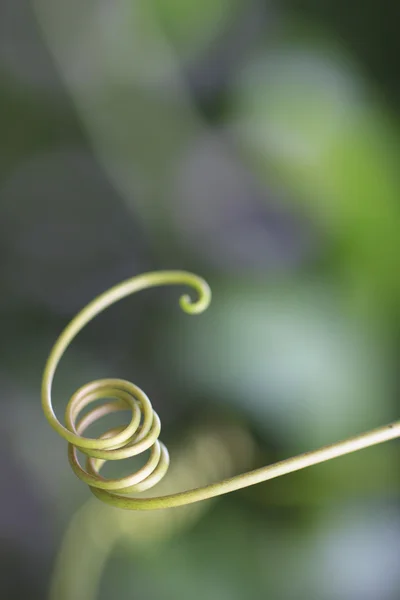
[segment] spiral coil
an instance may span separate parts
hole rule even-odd
[[[207,283],[196,275],[182,271],[162,271],[134,277],[112,288],[95,299],[75,317],[59,337],[50,354],[44,372],[42,384],[42,404],[45,415],[52,427],[68,442],[68,454],[71,467],[78,478],[88,484],[93,494],[103,501],[117,507],[134,510],[145,510],[180,506],[217,496],[252,485],[332,459],[400,436],[400,421],[340,442],[199,488],[160,497],[142,498],[132,498],[127,495],[148,490],[158,483],[166,474],[169,464],[168,451],[158,438],[161,430],[160,420],[145,393],[133,383],[119,379],[102,379],[86,384],[74,393],[67,404],[64,427],[57,418],[52,407],[52,383],[56,369],[67,347],[87,323],[112,304],[133,293],[147,288],[164,285],[187,285],[197,292],[198,298],[193,302],[187,294],[180,297],[181,308],[188,314],[199,314],[207,308],[211,299],[211,292]],[[149,450],[150,454],[145,465],[129,476],[116,479],[107,479],[100,475],[100,470],[106,461],[123,459],[135,456]],[[132,413],[128,426],[112,428],[98,438],[89,438],[82,435],[89,426],[108,414],[127,409]],[[97,405],[83,416],[79,417],[83,409],[99,399],[107,402]],[[81,466],[78,457],[78,450],[87,456],[86,469]]]
[[[104,416],[117,411],[129,409],[133,415],[128,426],[110,429],[99,438],[95,448],[90,448],[69,444],[69,459],[72,469],[79,478],[90,486],[112,492],[128,493],[145,491],[160,481],[167,471],[169,463],[169,456],[165,447],[158,439],[161,429],[160,419],[152,408],[150,401],[143,391],[132,383],[119,379],[105,379],[92,382],[82,387],[71,397],[66,409],[66,423],[69,430],[78,435],[82,435],[89,426]],[[150,449],[150,455],[148,461],[140,470],[129,476],[117,479],[106,479],[100,476],[99,471],[105,461],[125,459],[138,455]],[[94,401],[107,399],[112,397],[113,400],[96,407],[78,421],[78,416],[83,409]],[[86,470],[80,465],[77,454],[78,449],[88,456]]]
[[[167,471],[169,464],[169,455],[167,449],[158,439],[161,429],[160,419],[154,410],[148,397],[141,389],[132,383],[121,379],[104,379],[91,382],[83,386],[74,393],[68,402],[65,414],[65,427],[60,422],[53,411],[51,393],[53,377],[59,362],[70,343],[87,323],[113,303],[137,291],[162,284],[187,284],[199,293],[195,303],[186,295],[182,296],[180,302],[182,309],[189,314],[195,314],[203,311],[209,305],[211,294],[208,284],[200,278],[185,272],[172,271],[160,274],[156,273],[139,276],[126,281],[116,286],[93,301],[74,318],[58,339],[50,355],[44,372],[42,388],[42,403],[45,414],[53,428],[68,442],[68,455],[70,464],[77,477],[89,485],[93,492],[103,498],[112,499],[117,493],[126,494],[148,490],[161,480]],[[148,461],[141,469],[126,477],[115,479],[106,479],[100,475],[100,470],[106,461],[130,458],[143,453],[150,449]],[[98,438],[87,438],[82,435],[87,428],[108,414],[127,409],[131,412],[131,420],[127,426],[110,429]],[[80,418],[81,411],[97,400],[108,400],[93,408]],[[87,456],[86,468],[83,468],[78,459],[78,450]]]

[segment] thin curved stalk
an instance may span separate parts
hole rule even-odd
[[[187,294],[180,297],[180,306],[187,314],[200,314],[210,305],[211,293],[208,284],[198,276],[184,271],[160,271],[134,277],[112,288],[95,299],[74,318],[59,337],[52,350],[45,368],[42,385],[42,406],[49,423],[69,444],[69,460],[75,474],[89,486],[94,495],[107,504],[129,510],[150,510],[180,506],[208,499],[253,485],[393,439],[400,437],[400,421],[300,455],[202,487],[164,496],[133,498],[126,495],[148,490],[163,478],[169,466],[169,456],[166,448],[158,439],[161,428],[159,419],[145,393],[132,383],[118,379],[102,379],[83,385],[69,400],[66,411],[66,427],[59,422],[52,408],[51,392],[54,375],[59,362],[68,346],[85,325],[109,306],[131,294],[148,288],[165,285],[185,285],[195,290],[198,296],[194,302]],[[140,470],[127,477],[116,479],[106,479],[98,473],[105,461],[122,459],[140,454],[150,449],[149,461]],[[133,417],[127,426],[109,430],[98,439],[88,438],[82,435],[88,426],[109,413],[130,409]],[[82,418],[78,417],[83,408],[99,399],[108,399],[103,405],[95,407]],[[77,449],[87,455],[86,468],[82,467],[78,461]]]

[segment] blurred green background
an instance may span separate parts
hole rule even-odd
[[[186,317],[177,308],[177,289],[149,291],[119,303],[90,325],[68,351],[55,380],[55,406],[60,417],[73,390],[96,377],[122,377],[133,381],[147,392],[163,423],[162,439],[175,451],[166,484],[176,492],[329,443],[399,418],[398,353],[400,316],[399,237],[400,221],[398,23],[396,2],[347,2],[343,0],[113,0],[2,0],[0,11],[0,150],[1,419],[0,597],[63,600],[151,599],[396,600],[400,597],[400,492],[398,443],[390,443],[200,505],[148,514],[125,513],[99,504],[69,470],[65,444],[47,425],[40,406],[40,375],[53,342],[74,314],[97,294],[123,279],[153,269],[188,269],[208,279],[214,293],[211,308],[200,317]]]

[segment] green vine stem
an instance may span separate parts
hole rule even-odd
[[[150,510],[180,506],[212,498],[256,484],[396,438],[400,436],[400,421],[390,424],[360,435],[251,471],[205,486],[159,497],[131,497],[127,495],[148,490],[161,481],[168,469],[169,463],[168,451],[158,438],[161,430],[160,420],[145,393],[133,383],[119,379],[100,379],[85,385],[73,394],[66,407],[66,427],[61,424],[54,413],[51,396],[52,384],[56,369],[67,347],[87,323],[112,304],[136,292],[153,287],[167,285],[186,285],[198,294],[194,302],[187,294],[180,297],[180,306],[187,314],[199,314],[209,306],[211,295],[210,286],[201,278],[185,271],[162,271],[136,276],[121,283],[102,294],[85,307],[68,325],[56,342],[47,361],[42,382],[42,404],[45,415],[51,425],[68,443],[68,453],[71,466],[76,475],[89,486],[94,495],[107,504],[128,510]],[[148,461],[141,469],[126,477],[115,479],[106,479],[99,474],[105,461],[123,459],[140,454],[148,450],[150,454]],[[111,429],[97,439],[87,438],[82,435],[89,426],[107,414],[128,409],[133,413],[128,426]],[[99,399],[106,401],[79,418],[82,409]],[[81,467],[78,459],[77,450],[87,455],[86,468]]]

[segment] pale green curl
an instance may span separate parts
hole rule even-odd
[[[52,408],[51,391],[53,378],[59,362],[70,343],[87,323],[112,304],[136,292],[149,288],[164,285],[184,285],[193,289],[198,296],[194,301],[187,295],[180,297],[180,306],[188,314],[199,314],[208,307],[211,299],[211,292],[207,283],[196,275],[181,271],[161,271],[137,276],[121,283],[96,298],[77,315],[65,329],[53,347],[45,368],[42,384],[42,404],[45,415],[51,425],[69,444],[69,460],[75,474],[89,486],[94,495],[107,504],[130,510],[148,510],[180,506],[211,498],[249,486],[323,462],[400,436],[400,421],[325,447],[206,486],[160,497],[143,498],[129,497],[133,493],[142,492],[151,488],[163,478],[169,466],[169,457],[167,449],[158,439],[161,428],[160,421],[145,393],[134,384],[120,379],[107,379],[97,380],[83,386],[70,398],[66,410],[66,427],[59,422]],[[115,479],[106,479],[98,474],[105,461],[124,459],[150,450],[148,462],[140,469],[127,477]],[[107,414],[127,409],[131,410],[131,419],[127,426],[110,429],[98,439],[83,437],[84,431],[93,423]],[[99,399],[105,400],[79,419],[80,414],[83,408]],[[86,469],[80,465],[77,454],[78,449],[87,456]]]

